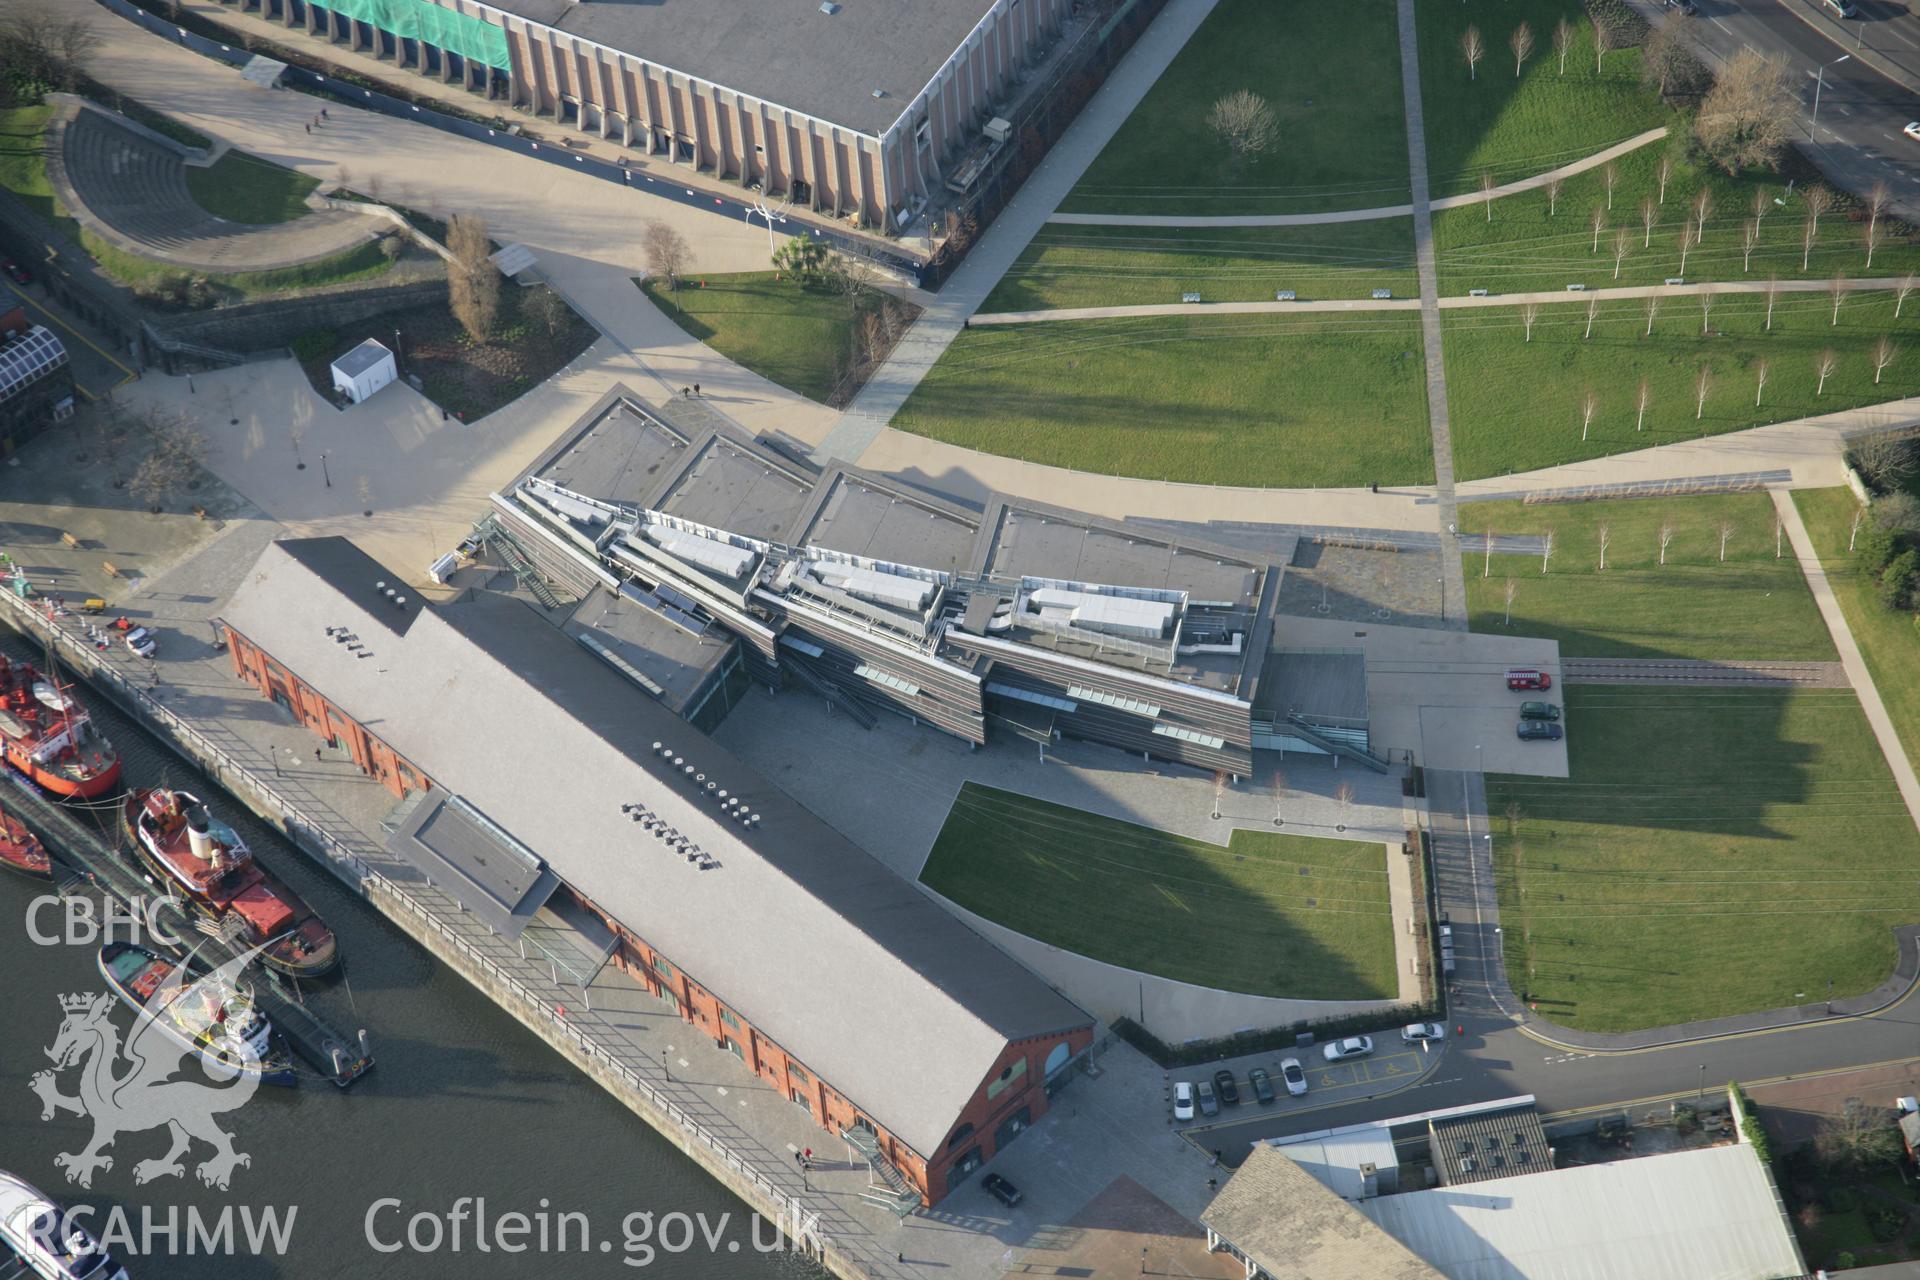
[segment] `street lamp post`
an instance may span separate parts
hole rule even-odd
[[[325,480],[326,487],[331,487],[330,472],[327,465],[328,453],[324,451],[320,454],[320,459]]]
[[[1827,66],[1832,66],[1850,60],[1852,55],[1844,55],[1827,63],[1821,64],[1816,73],[1816,92],[1809,124],[1809,138],[1813,141],[1824,77],[1824,71]]]
[[[668,1063],[668,1052],[664,1047],[661,1051],[661,1057],[664,1077],[667,1082],[671,1083],[672,1079],[670,1069]]]
[[[1704,1098],[1704,1086],[1706,1070],[1706,1064],[1702,1063],[1699,1068],[1700,1072],[1700,1079],[1699,1090],[1697,1096],[1697,1102],[1703,1102]]]

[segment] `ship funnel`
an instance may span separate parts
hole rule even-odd
[[[195,858],[203,862],[214,862],[217,856],[217,847],[210,834],[210,821],[208,813],[204,806],[194,806],[186,812],[186,825],[191,850]]]

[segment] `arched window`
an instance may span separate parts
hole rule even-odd
[[[951,1151],[970,1136],[975,1131],[975,1125],[968,1123],[958,1128],[950,1138],[946,1148]]]
[[[1050,1077],[1068,1062],[1071,1055],[1068,1042],[1062,1041],[1051,1050],[1046,1060],[1043,1076]]]

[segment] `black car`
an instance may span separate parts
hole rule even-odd
[[[1560,724],[1548,721],[1532,720],[1523,720],[1517,724],[1517,737],[1521,740],[1536,740],[1557,741],[1563,737],[1563,730]]]
[[[1239,1105],[1239,1097],[1234,1076],[1230,1071],[1223,1069],[1216,1072],[1213,1078],[1214,1084],[1222,1103],[1227,1106]]]
[[[32,276],[28,271],[13,260],[0,258],[0,272],[17,285],[29,285],[32,281]]]
[[[1262,1068],[1255,1067],[1249,1071],[1249,1085],[1257,1101],[1262,1104],[1272,1103],[1276,1097],[1268,1073]]]
[[[982,1180],[982,1188],[1009,1209],[1015,1207],[1023,1200],[1023,1193],[1007,1179],[996,1173],[988,1173]]]

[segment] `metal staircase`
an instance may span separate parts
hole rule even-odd
[[[561,603],[515,538],[501,526],[497,520],[490,515],[475,529],[483,541],[540,603],[546,608],[553,609]]]
[[[800,682],[827,699],[829,703],[865,729],[873,729],[878,723],[878,716],[861,701],[813,669],[805,662],[783,654],[782,670],[791,672],[799,678]]]
[[[1293,714],[1288,714],[1287,721],[1289,732],[1329,752],[1355,760],[1377,772],[1390,773],[1393,767],[1390,761],[1364,748],[1325,733],[1309,722]]]
[[[855,1125],[843,1129],[840,1134],[848,1146],[865,1160],[869,1169],[869,1186],[861,1195],[862,1199],[888,1209],[902,1220],[922,1204],[919,1189],[912,1186],[881,1150],[875,1132],[862,1126]]]

